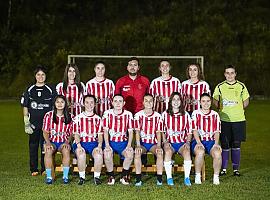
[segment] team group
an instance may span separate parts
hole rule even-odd
[[[118,79],[115,85],[112,80],[105,78],[105,63],[101,61],[96,63],[94,69],[96,76],[84,85],[80,80],[80,74],[78,68],[75,64],[68,64],[65,69],[63,82],[59,83],[55,88],[45,83],[46,77],[45,67],[38,66],[35,72],[36,83],[27,88],[23,94],[21,100],[24,115],[25,131],[29,136],[30,171],[32,176],[38,175],[38,151],[39,145],[46,155],[41,154],[41,173],[46,172],[46,183],[51,185],[54,181],[53,172],[54,154],[58,151],[62,152],[63,175],[63,183],[68,185],[69,181],[70,152],[73,151],[77,160],[79,172],[79,185],[85,184],[86,154],[92,156],[94,163],[94,184],[101,184],[101,170],[104,162],[107,170],[108,185],[113,185],[115,181],[113,155],[117,152],[123,161],[123,169],[121,175],[120,182],[125,185],[130,184],[130,166],[134,160],[135,170],[135,186],[142,186],[142,155],[148,152],[152,152],[156,156],[157,179],[156,185],[162,185],[162,175],[164,166],[168,185],[174,185],[172,174],[172,157],[176,152],[184,158],[184,182],[185,186],[191,186],[190,175],[192,160],[191,156],[194,155],[195,175],[195,184],[201,184],[201,173],[205,152],[213,158],[213,184],[220,185],[219,176],[226,175],[230,152],[234,175],[239,177],[240,153],[241,142],[245,140],[245,119],[244,110],[249,104],[249,94],[245,85],[236,79],[236,71],[233,65],[226,66],[224,73],[226,80],[217,85],[213,94],[213,104],[218,108],[219,114],[211,109],[212,100],[211,93],[208,83],[204,81],[203,73],[199,64],[191,64],[187,66],[186,72],[188,80],[181,82],[170,74],[171,64],[166,60],[161,61],[159,68],[161,75],[150,83],[148,78],[139,74],[140,65],[138,57],[131,57],[128,62],[127,68],[128,74]]]

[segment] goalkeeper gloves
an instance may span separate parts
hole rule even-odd
[[[24,116],[25,131],[25,133],[30,134],[28,135],[33,134],[33,130],[35,127],[30,123],[29,118],[28,116]]]

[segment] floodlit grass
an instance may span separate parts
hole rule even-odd
[[[183,174],[176,174],[175,187],[170,187],[166,186],[164,177],[164,186],[158,188],[155,184],[156,180],[152,174],[143,177],[144,185],[138,189],[134,185],[126,186],[121,185],[117,182],[116,186],[108,186],[104,184],[97,186],[93,185],[92,175],[87,176],[88,181],[85,185],[81,187],[77,185],[78,178],[74,176],[70,176],[72,179],[71,184],[65,186],[61,182],[61,174],[58,174],[58,178],[54,184],[49,186],[44,184],[44,177],[40,176],[36,177],[31,177],[29,173],[28,160],[28,137],[23,130],[23,125],[22,112],[18,102],[1,102],[0,107],[0,124],[1,130],[0,134],[1,138],[0,152],[0,199],[101,199],[259,199],[270,199],[270,153],[269,136],[270,130],[269,121],[270,101],[253,101],[250,105],[246,112],[247,118],[247,142],[243,143],[242,148],[241,177],[233,177],[231,168],[228,172],[229,174],[225,177],[221,177],[221,182],[220,186],[216,186],[212,185],[212,168],[211,159],[207,158],[207,162],[206,166],[207,170],[206,182],[201,185],[193,185],[188,188],[183,185]],[[103,178],[104,183],[106,179],[104,175]],[[191,177],[192,181],[195,177]]]

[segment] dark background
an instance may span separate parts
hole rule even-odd
[[[180,1],[170,0],[83,0],[79,1],[63,0],[48,0],[44,1],[30,0],[2,0],[0,4],[0,98],[19,97],[27,85],[34,82],[33,71],[37,64],[43,64],[49,68],[48,82],[55,83],[61,81],[66,63],[68,54],[141,55],[194,55],[205,56],[205,72],[206,80],[210,85],[212,90],[218,82],[224,80],[223,74],[225,65],[232,64],[237,67],[238,79],[246,84],[251,95],[260,95],[270,97],[270,87],[268,81],[270,74],[270,56],[269,52],[270,44],[270,0],[197,0]],[[107,72],[108,77],[115,80],[125,73],[126,59],[122,60],[106,60],[109,64]],[[158,66],[159,60],[142,60],[142,73],[146,75],[151,79],[158,76]],[[81,72],[82,81],[87,82],[93,75],[93,60],[79,60],[78,64]],[[184,70],[189,61],[173,62],[173,74],[182,80],[186,79]]]

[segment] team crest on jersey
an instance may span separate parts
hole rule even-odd
[[[37,94],[38,94],[38,97],[41,97],[41,92],[39,90]]]
[[[34,101],[30,103],[32,104],[30,105],[32,109],[37,109],[37,102]]]

